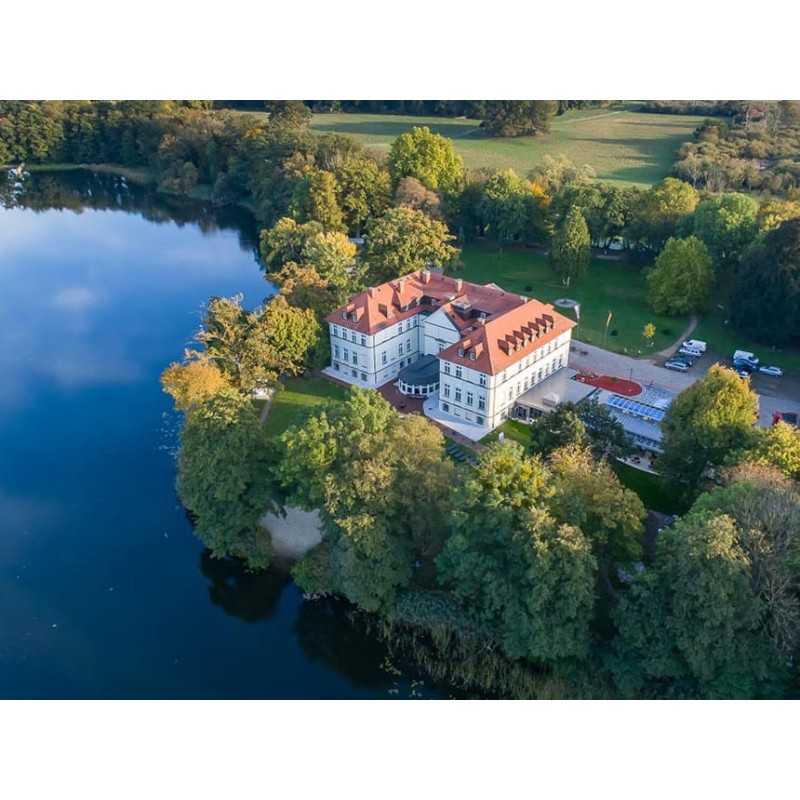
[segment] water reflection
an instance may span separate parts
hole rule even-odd
[[[276,612],[282,592],[292,580],[286,571],[277,569],[256,573],[246,570],[242,562],[229,559],[213,559],[207,550],[200,555],[200,571],[210,582],[208,589],[209,598],[214,605],[223,609],[225,613],[249,623],[255,623],[272,618]]]

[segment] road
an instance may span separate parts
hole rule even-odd
[[[610,375],[633,380],[645,385],[650,384],[675,392],[680,392],[705,375],[711,365],[718,362],[727,366],[725,358],[708,352],[685,374],[666,369],[657,362],[646,359],[638,359],[608,351],[596,346],[575,341],[569,360],[569,366],[578,370]],[[800,413],[800,374],[788,373],[779,379],[755,373],[751,379],[753,388],[759,395],[759,426],[771,425],[775,411],[794,411]]]

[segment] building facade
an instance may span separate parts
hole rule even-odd
[[[507,292],[494,284],[478,285],[431,270],[422,270],[359,293],[346,305],[328,316],[332,358],[329,374],[356,385],[375,388],[394,380],[404,393],[436,399],[438,411],[488,432],[510,417],[517,398],[567,365],[574,322],[555,311],[552,306],[521,295]]]

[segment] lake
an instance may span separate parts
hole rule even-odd
[[[181,422],[159,384],[160,371],[179,358],[200,323],[203,303],[209,296],[243,294],[246,307],[256,306],[273,292],[256,263],[257,228],[248,212],[170,200],[115,176],[70,172],[30,175],[17,190],[4,186],[4,208],[0,208],[0,696],[7,698],[370,698],[440,696],[436,689],[416,689],[404,667],[399,676],[385,645],[369,634],[361,617],[342,601],[306,602],[283,570],[249,574],[238,563],[207,558],[174,492],[175,456]]]

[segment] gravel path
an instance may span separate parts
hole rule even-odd
[[[696,314],[693,314],[688,327],[681,335],[675,343],[669,347],[652,355],[653,358],[670,358],[679,348],[683,342],[690,338],[698,323],[698,318]]]

